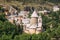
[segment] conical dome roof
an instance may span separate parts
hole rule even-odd
[[[34,11],[31,16],[32,17],[38,17],[37,13],[38,12]]]

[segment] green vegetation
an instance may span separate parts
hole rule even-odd
[[[51,39],[55,38],[55,40],[59,40],[58,39],[60,36],[60,11],[56,12],[51,12],[50,14],[46,14],[49,16],[43,15],[42,14],[43,23],[43,27],[45,30],[45,31],[41,33],[36,35],[36,34],[31,35],[29,34],[22,33],[20,29],[20,31],[18,30],[21,28],[17,29],[16,25],[12,24],[6,19],[4,14],[2,13],[0,13],[0,40],[53,40]],[[52,24],[52,28],[51,26]]]

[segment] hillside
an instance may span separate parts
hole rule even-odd
[[[59,4],[60,0],[0,0],[0,40],[60,40],[60,8],[59,7],[55,7],[55,5],[60,6],[60,2]],[[31,8],[29,9],[32,9],[32,7],[38,10],[39,11],[34,10],[30,11],[31,10],[28,11],[24,10],[25,7],[27,7],[27,6]],[[16,7],[20,10],[18,10],[13,7]],[[52,10],[52,9],[54,5],[55,8]],[[44,9],[48,9],[49,10],[44,10]],[[28,9],[30,8],[27,8],[27,10]]]
[[[58,4],[58,6],[60,6],[60,2],[59,4],[60,0],[0,0],[0,4],[12,5],[16,6],[22,10],[24,10],[22,9],[26,6],[28,6],[32,7],[32,6],[36,8],[37,9],[42,8],[42,10],[45,8],[51,10],[52,10],[52,8],[53,6]]]

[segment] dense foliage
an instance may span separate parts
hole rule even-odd
[[[60,11],[56,12],[51,12],[51,13],[46,15],[42,15],[43,23],[43,29],[45,29],[42,33],[35,35],[37,34],[29,35],[31,34],[26,34],[21,32],[20,28],[18,29],[16,25],[12,24],[9,22],[8,22],[3,13],[1,14],[0,15],[0,40],[58,40],[58,39],[60,36]],[[52,26],[53,27],[50,26],[51,24]],[[47,17],[47,15],[48,15],[48,16]]]

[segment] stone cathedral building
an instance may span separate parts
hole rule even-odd
[[[17,16],[16,12],[15,14],[10,14],[9,16],[7,11],[6,13],[5,11],[6,17],[9,21],[10,22],[13,24],[14,24],[13,22],[15,19],[15,23],[17,26],[18,24],[21,25],[22,23],[23,27],[23,32],[27,33],[28,34],[37,34],[42,32],[42,17],[37,15],[37,12],[35,11],[31,14],[31,18],[26,17],[29,15],[29,12],[25,11],[21,11]],[[14,13],[14,12],[13,11],[13,13]]]
[[[37,13],[38,12],[34,11],[31,16],[30,23],[29,24],[25,24],[24,32],[30,34],[37,34],[41,32],[42,32],[42,17],[37,15]]]

